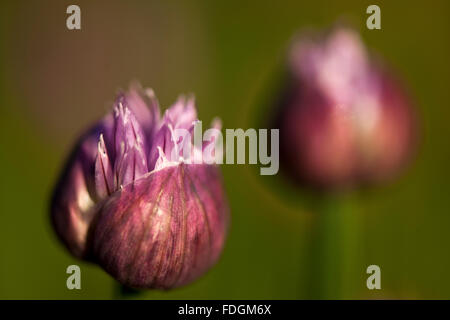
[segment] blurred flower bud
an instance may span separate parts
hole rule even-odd
[[[57,234],[73,255],[99,264],[122,284],[137,288],[171,288],[187,284],[207,271],[218,259],[223,247],[229,220],[229,213],[220,173],[215,165],[195,162],[191,159],[199,152],[191,141],[187,141],[192,151],[187,159],[178,149],[179,139],[173,134],[177,128],[192,131],[197,118],[193,100],[182,97],[160,118],[159,107],[152,91],[133,86],[127,93],[118,95],[113,112],[107,115],[81,138],[69,160],[54,193],[51,206],[51,217]]]
[[[304,37],[294,42],[290,52],[289,68],[290,72],[290,84],[281,106],[278,122],[280,133],[281,163],[298,181],[323,188],[337,188],[370,184],[389,178],[402,168],[409,159],[415,142],[416,126],[410,101],[400,84],[381,63],[370,57],[357,33],[349,29],[335,28],[329,35]]]

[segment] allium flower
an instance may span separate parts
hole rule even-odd
[[[137,288],[171,288],[187,284],[207,271],[218,259],[224,244],[229,218],[228,208],[220,174],[216,166],[192,161],[202,152],[190,140],[186,142],[191,149],[190,158],[186,159],[179,147],[179,137],[174,136],[175,130],[180,128],[192,131],[197,116],[193,100],[182,97],[160,118],[158,103],[152,91],[133,86],[127,93],[118,95],[113,112],[107,115],[80,139],[72,154],[54,193],[51,208],[52,221],[57,234],[73,255],[97,263],[124,285]]]
[[[374,183],[390,177],[400,169],[409,159],[415,140],[415,124],[410,101],[400,84],[379,61],[369,56],[357,33],[346,28],[337,28],[324,37],[304,37],[295,41],[291,49],[289,68],[291,75],[290,85],[284,98],[279,118],[281,154],[281,163],[300,181],[326,188],[343,187]]]

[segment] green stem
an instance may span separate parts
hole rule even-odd
[[[316,200],[315,210],[317,215],[314,222],[312,233],[310,259],[311,265],[310,289],[311,297],[315,299],[347,299],[355,297],[357,284],[362,280],[360,266],[359,246],[360,228],[359,213],[354,207],[354,201],[350,197],[343,195],[324,195]]]
[[[128,299],[134,299],[138,298],[142,291],[132,288],[116,283],[114,284],[113,293],[113,298],[115,299],[119,299],[123,300]]]

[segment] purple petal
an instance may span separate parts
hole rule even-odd
[[[73,254],[78,257],[82,257],[85,255],[86,237],[88,228],[94,214],[93,209],[99,197],[96,192],[94,172],[95,172],[95,161],[97,154],[97,144],[100,132],[107,131],[111,124],[108,120],[110,118],[105,118],[80,138],[71,155],[62,173],[54,191],[51,204],[51,216],[53,224],[57,234]]]
[[[147,173],[148,169],[145,148],[146,139],[139,124],[130,109],[119,102],[114,111],[115,127],[115,147],[116,157],[114,165],[114,171],[115,181],[114,185],[116,190],[121,187],[130,183]]]
[[[169,128],[167,124],[163,124],[161,128],[157,132],[154,138],[152,146],[148,157],[148,161],[149,171],[154,170],[157,162],[161,157],[161,151],[164,155],[167,152],[168,155],[172,147],[171,137],[171,133]]]
[[[189,162],[195,153],[192,144],[192,139],[189,139],[188,133],[192,136],[193,125],[197,120],[197,116],[193,97],[187,99],[182,95],[173,106],[166,110],[159,129],[155,134],[150,152],[148,157],[150,170],[159,169],[168,165],[166,162],[178,162],[183,155],[184,148],[191,148],[191,156],[187,159],[183,159]]]
[[[179,128],[189,129],[192,126],[193,122],[197,120],[197,115],[195,107],[195,102],[193,98],[189,98],[187,99],[183,96],[181,96],[174,105],[169,108],[166,112],[163,119],[163,123],[171,124],[174,129]]]
[[[160,111],[159,104],[154,93],[152,89],[144,89],[137,83],[133,83],[128,91],[124,95],[127,107],[129,107],[131,111],[135,116],[145,134],[148,143],[151,143],[152,137],[158,128],[160,119]]]
[[[113,170],[112,165],[110,161],[102,134],[101,133],[98,145],[98,152],[95,165],[95,177],[96,189],[98,196],[102,199],[107,196],[111,194],[114,190],[114,183]]]

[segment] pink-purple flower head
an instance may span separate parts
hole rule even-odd
[[[54,193],[51,209],[52,220],[57,234],[75,256],[96,262],[123,284],[139,288],[172,288],[188,283],[202,274],[216,262],[223,248],[229,220],[228,206],[220,174],[217,167],[210,161],[204,161],[203,150],[215,140],[195,146],[189,134],[198,120],[194,100],[182,97],[161,117],[157,100],[151,90],[144,90],[135,85],[128,92],[119,94],[114,104],[113,112],[108,114],[81,138],[72,154]]]
[[[337,188],[370,184],[389,178],[399,171],[408,161],[415,144],[416,126],[410,99],[401,84],[381,62],[371,56],[356,32],[347,28],[337,27],[325,35],[310,35],[302,37],[293,42],[289,58],[289,68],[291,75],[289,91],[285,98],[279,122],[282,163],[292,175],[302,182],[326,188]]]

